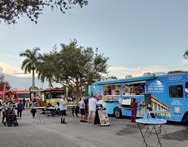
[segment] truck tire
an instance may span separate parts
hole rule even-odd
[[[114,112],[114,116],[117,118],[121,118],[122,114],[121,109],[119,108],[115,108]]]
[[[187,126],[188,126],[188,117],[187,115],[184,121]]]

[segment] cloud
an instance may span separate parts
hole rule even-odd
[[[125,78],[126,75],[132,75],[134,77],[138,76],[142,76],[143,74],[147,72],[154,73],[165,72],[167,73],[168,71],[175,70],[164,66],[153,65],[155,66],[142,67],[140,66],[141,67],[132,68],[116,67],[109,67],[108,72],[109,70],[109,76],[116,76],[118,78]],[[182,69],[183,71],[183,66]]]
[[[142,76],[144,73],[149,72],[153,73],[160,72],[166,72],[176,70],[188,71],[187,66],[188,68],[188,63],[186,60],[182,60],[179,64],[177,63],[176,67],[168,67],[156,65],[150,66],[141,66],[133,68],[119,67],[109,67],[108,70],[108,76],[115,76],[120,79],[121,78],[125,78],[125,76],[130,75],[131,75],[134,77],[138,76]],[[29,88],[31,85],[31,80],[32,82],[31,76],[32,78],[31,74],[24,74],[24,73],[20,68],[20,67],[13,66],[0,61],[0,74],[4,74],[5,76],[5,80],[9,82],[11,84],[12,88],[22,89]],[[48,86],[47,82],[46,82],[42,84],[42,82],[36,78],[35,77],[36,85],[36,86],[40,88],[48,87]],[[55,87],[59,87],[62,85],[57,85],[59,86],[55,86]]]
[[[31,75],[30,74],[26,74],[19,68],[15,66],[12,66],[3,62],[0,62],[0,73],[3,73],[8,74],[12,76],[19,77],[31,77]]]
[[[31,87],[32,83],[32,78],[31,74],[26,74],[19,68],[21,67],[12,66],[3,62],[0,61],[0,74],[3,74],[5,78],[5,81],[8,81],[12,88],[10,89],[29,89]],[[39,88],[48,88],[48,83],[46,82],[42,83],[36,76],[35,81],[35,86]],[[61,85],[57,84],[54,83],[53,86],[56,87],[61,87]]]
[[[0,74],[4,73],[3,72],[3,68],[1,66],[0,68]]]

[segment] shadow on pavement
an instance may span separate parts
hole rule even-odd
[[[188,140],[188,127],[185,123],[179,122],[168,122],[167,125],[174,125],[172,126],[176,125],[177,127],[180,126],[185,126],[185,129],[177,131],[170,133],[168,133],[169,138],[165,137],[162,138],[166,139],[171,140],[183,141]]]

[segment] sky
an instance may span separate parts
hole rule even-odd
[[[40,53],[50,52],[55,44],[60,51],[60,43],[69,44],[71,40],[75,39],[78,41],[78,45],[86,47],[99,48],[99,53],[109,58],[107,64],[109,65],[108,72],[108,76],[115,76],[119,78],[124,78],[126,75],[139,76],[146,72],[166,72],[174,70],[188,70],[188,60],[184,59],[183,55],[188,48],[188,1],[186,0],[130,0],[89,0],[88,5],[82,8],[75,6],[64,14],[57,10],[52,11],[46,8],[38,20],[38,24],[35,24],[29,20],[26,16],[20,18],[16,24],[9,25],[3,22],[0,23],[0,73],[4,73],[5,80],[9,82],[13,89],[26,89],[30,87],[32,82],[31,78],[31,74],[26,75],[20,68],[24,57],[20,57],[19,53],[31,48],[40,47]],[[36,79],[36,87],[43,88],[49,87],[47,83],[42,83]]]

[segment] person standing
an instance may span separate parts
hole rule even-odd
[[[147,108],[150,112],[151,111],[153,110],[151,104],[148,104]],[[154,118],[155,118],[155,114],[154,113],[150,113],[151,117]]]
[[[72,112],[72,116],[74,117],[75,109],[75,105],[73,104],[71,108]]]
[[[54,108],[55,108],[55,115],[59,115],[60,108],[59,107],[59,102],[57,102]]]
[[[35,107],[37,107],[36,99],[34,99],[31,104],[31,111],[33,118],[35,117],[37,110]]]
[[[10,108],[10,104],[8,99],[6,98],[4,102],[3,101],[2,112],[3,116],[2,118],[2,122],[3,124],[6,117],[7,110]]]
[[[85,121],[87,121],[88,113],[88,105],[89,101],[88,103],[88,99],[87,95],[84,99],[85,105]]]
[[[3,105],[2,97],[0,97],[0,119],[1,117],[1,116]]]
[[[85,106],[84,97],[82,97],[79,103],[80,111],[81,115],[80,120],[80,122],[86,122],[85,119]]]
[[[25,107],[26,101],[24,97],[22,101],[23,105],[23,110],[25,110]]]
[[[132,99],[131,108],[131,120],[132,122],[136,122],[137,108],[138,105],[135,98]]]
[[[67,123],[65,121],[66,112],[67,108],[67,103],[65,99],[65,96],[62,96],[62,100],[61,98],[59,102],[60,108],[61,122],[63,124]]]
[[[78,116],[79,110],[79,108],[76,104],[75,106],[75,113],[76,117],[80,117]]]
[[[92,121],[94,125],[95,118],[96,108],[97,103],[97,99],[96,95],[93,95],[93,97],[89,99],[89,108],[88,121],[89,124],[90,120],[90,115],[92,117]]]
[[[19,118],[21,119],[22,115],[22,111],[24,110],[24,106],[21,100],[20,100],[19,104],[17,106],[17,113]]]
[[[78,117],[78,111],[77,113],[78,110],[76,110],[77,105],[75,101],[73,101],[73,104],[71,108],[72,112],[72,114],[73,118],[75,113],[76,117]],[[77,108],[79,109],[79,107]]]

